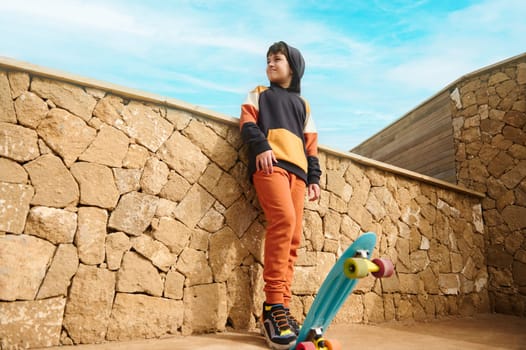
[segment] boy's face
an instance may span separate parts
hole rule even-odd
[[[281,53],[271,53],[267,58],[267,62],[266,73],[268,78],[271,83],[277,84],[284,88],[288,88],[291,82],[293,73],[290,67],[285,55]]]

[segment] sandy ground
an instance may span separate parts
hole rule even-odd
[[[375,325],[334,325],[328,329],[327,338],[337,339],[342,345],[343,349],[352,349],[421,350],[438,350],[453,349],[457,350],[494,349],[526,349],[526,318],[494,314],[485,314],[472,318],[452,319],[417,323],[413,322],[409,323],[394,322]],[[78,350],[179,350],[202,349],[215,350],[240,349],[244,350],[263,349],[268,349],[264,340],[258,333],[252,332],[239,333],[235,332],[184,337],[181,336],[161,339],[91,345],[53,347],[45,349]]]

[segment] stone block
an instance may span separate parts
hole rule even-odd
[[[105,341],[110,318],[115,291],[115,285],[116,279],[114,273],[106,269],[80,264],[77,272],[73,279],[65,312],[63,324],[70,338],[77,344],[83,344],[100,343]]]
[[[38,136],[34,130],[21,126],[0,121],[0,156],[5,157],[20,162],[26,162],[37,158],[40,154],[37,142]]]
[[[54,108],[48,112],[47,116],[39,124],[37,130],[38,135],[43,139],[50,148],[63,158],[65,164],[69,166],[74,163],[77,159],[86,149],[96,137],[96,130],[87,125],[85,121],[78,117],[64,110]]]
[[[46,154],[24,165],[24,167],[28,173],[32,184],[35,190],[35,194],[31,201],[31,205],[38,205],[62,208],[69,206],[76,206],[79,199],[79,189],[77,183],[60,158],[50,154]]]
[[[144,193],[147,193],[153,195],[157,195],[162,189],[168,180],[169,170],[168,166],[163,162],[156,158],[152,157],[147,160],[140,181],[140,185]]]
[[[132,238],[131,241],[133,249],[144,257],[151,261],[151,263],[159,269],[165,272],[169,270],[171,266],[175,265],[177,260],[177,256],[171,253],[167,246],[161,242],[154,239],[147,235],[143,234],[139,236]]]
[[[121,197],[117,206],[113,212],[111,213],[108,225],[109,227],[118,231],[122,231],[130,235],[135,236],[142,234],[151,223],[156,210],[159,198],[154,196],[137,192],[130,192]]]
[[[175,217],[182,222],[189,228],[194,228],[201,219],[212,206],[215,200],[206,190],[196,183],[190,190],[182,201],[178,205],[174,213]]]
[[[0,158],[0,182],[3,182],[19,184],[26,184],[28,180],[28,175],[22,166],[15,162],[5,158]]]
[[[0,348],[5,349],[13,349],[42,348],[60,345],[60,338],[64,311],[66,299],[62,297],[33,301],[0,302]]]
[[[66,297],[68,294],[68,289],[71,283],[71,279],[78,269],[79,261],[77,250],[72,244],[60,244],[57,249],[55,255],[37,295],[37,299],[46,299],[51,297],[62,296]]]
[[[7,74],[9,82],[11,89],[11,95],[13,99],[17,98],[23,93],[29,89],[30,83],[30,77],[27,72],[19,71],[11,71]]]
[[[123,132],[109,126],[103,125],[93,141],[83,153],[79,156],[79,160],[90,162],[117,168],[121,167],[128,152],[129,139]]]
[[[169,166],[191,183],[195,183],[204,172],[210,160],[202,153],[200,149],[189,140],[178,132],[174,132],[170,138],[162,145],[157,153],[161,160],[165,161]],[[184,149],[184,153],[180,151]]]
[[[30,202],[34,194],[33,187],[25,185],[0,182],[0,201],[2,204],[0,207],[0,231],[18,234],[22,233],[26,224],[26,219],[30,206]]]
[[[161,242],[168,247],[171,252],[177,255],[181,253],[184,248],[188,246],[192,232],[189,228],[179,221],[168,217],[162,217],[157,220],[153,220],[152,225],[152,237]]]
[[[42,78],[36,77],[32,79],[31,87],[31,91],[45,99],[49,99],[56,105],[69,111],[87,121],[91,118],[93,110],[96,104],[96,99],[87,93],[80,87],[68,83]]]
[[[105,259],[105,246],[107,231],[106,223],[107,223],[108,215],[107,211],[103,209],[95,207],[80,207],[78,213],[78,229],[75,238],[75,243],[78,249],[78,253],[81,263],[88,265],[98,265],[103,263]]]
[[[224,170],[227,171],[232,167],[238,158],[236,150],[225,140],[204,124],[194,118],[184,130],[184,134],[198,147],[202,150],[202,152],[210,158]]]
[[[79,162],[71,166],[71,172],[79,184],[80,190],[80,204],[99,207],[107,209],[114,209],[119,199],[120,192],[118,190],[114,180],[113,173],[110,168],[100,164],[83,162]]]
[[[230,228],[226,227],[225,228],[211,236],[209,246],[209,263],[213,273],[215,282],[225,282],[236,267],[241,265],[242,261],[249,255],[248,249],[244,247],[235,233]]]
[[[45,101],[32,92],[25,92],[16,99],[14,104],[17,116],[18,123],[24,126],[28,127],[32,129],[36,129],[38,125],[45,117],[48,112],[49,108]]]
[[[13,103],[10,86],[7,75],[5,71],[0,71],[0,122],[16,123],[17,119]]]
[[[33,236],[23,235],[5,235],[0,237],[0,269],[3,271],[0,274],[0,300],[12,301],[17,300],[34,300],[41,285],[54,253],[56,247],[49,242]]]
[[[227,291],[225,285],[221,283],[214,283],[210,284],[193,286],[186,289],[184,299],[184,325],[183,334],[225,331],[228,313],[227,304]]]
[[[126,133],[131,138],[132,138],[152,152],[156,152],[170,136],[173,130],[173,126],[170,122],[163,118],[155,111],[151,107],[136,101],[132,101],[124,107],[120,115],[122,118],[122,122],[115,123],[115,126]]]
[[[143,293],[158,297],[162,296],[164,287],[159,274],[156,269],[150,261],[136,253],[131,251],[124,253],[121,267],[117,274],[116,292],[135,293]]]
[[[190,248],[185,248],[180,255],[176,266],[178,271],[182,273],[186,278],[185,284],[190,287],[195,285],[212,283],[213,279],[212,271],[208,263],[207,257],[205,252],[200,251]]]
[[[117,293],[111,316],[111,321],[108,329],[107,340],[114,341],[125,341],[143,338],[158,338],[164,336],[178,334],[183,322],[183,315],[184,309],[182,301],[167,299],[136,294]]]
[[[24,233],[29,235],[33,235],[47,240],[54,244],[68,243],[72,243],[77,229],[77,214],[66,210],[40,206],[35,206],[30,209]]]
[[[131,247],[131,243],[130,240],[126,234],[122,232],[116,232],[110,234],[106,236],[106,243],[105,247],[106,257],[106,262],[109,270],[117,270],[120,268],[122,260],[124,253],[128,251]]]

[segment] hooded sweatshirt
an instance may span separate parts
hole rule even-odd
[[[243,140],[248,146],[248,168],[250,180],[256,169],[255,159],[258,154],[271,149],[278,161],[274,166],[280,167],[296,175],[308,184],[318,184],[321,174],[317,153],[317,132],[311,116],[309,104],[300,94],[300,84],[305,68],[305,63],[300,51],[284,43],[288,51],[288,62],[293,72],[292,80],[289,88],[285,89],[276,84],[270,83],[269,87],[259,86],[250,92],[241,107],[240,127]]]

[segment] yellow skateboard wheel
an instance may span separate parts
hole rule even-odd
[[[350,258],[344,261],[344,272],[345,276],[351,279],[363,278],[363,277],[367,276],[369,272],[368,263],[367,259],[359,258]]]

